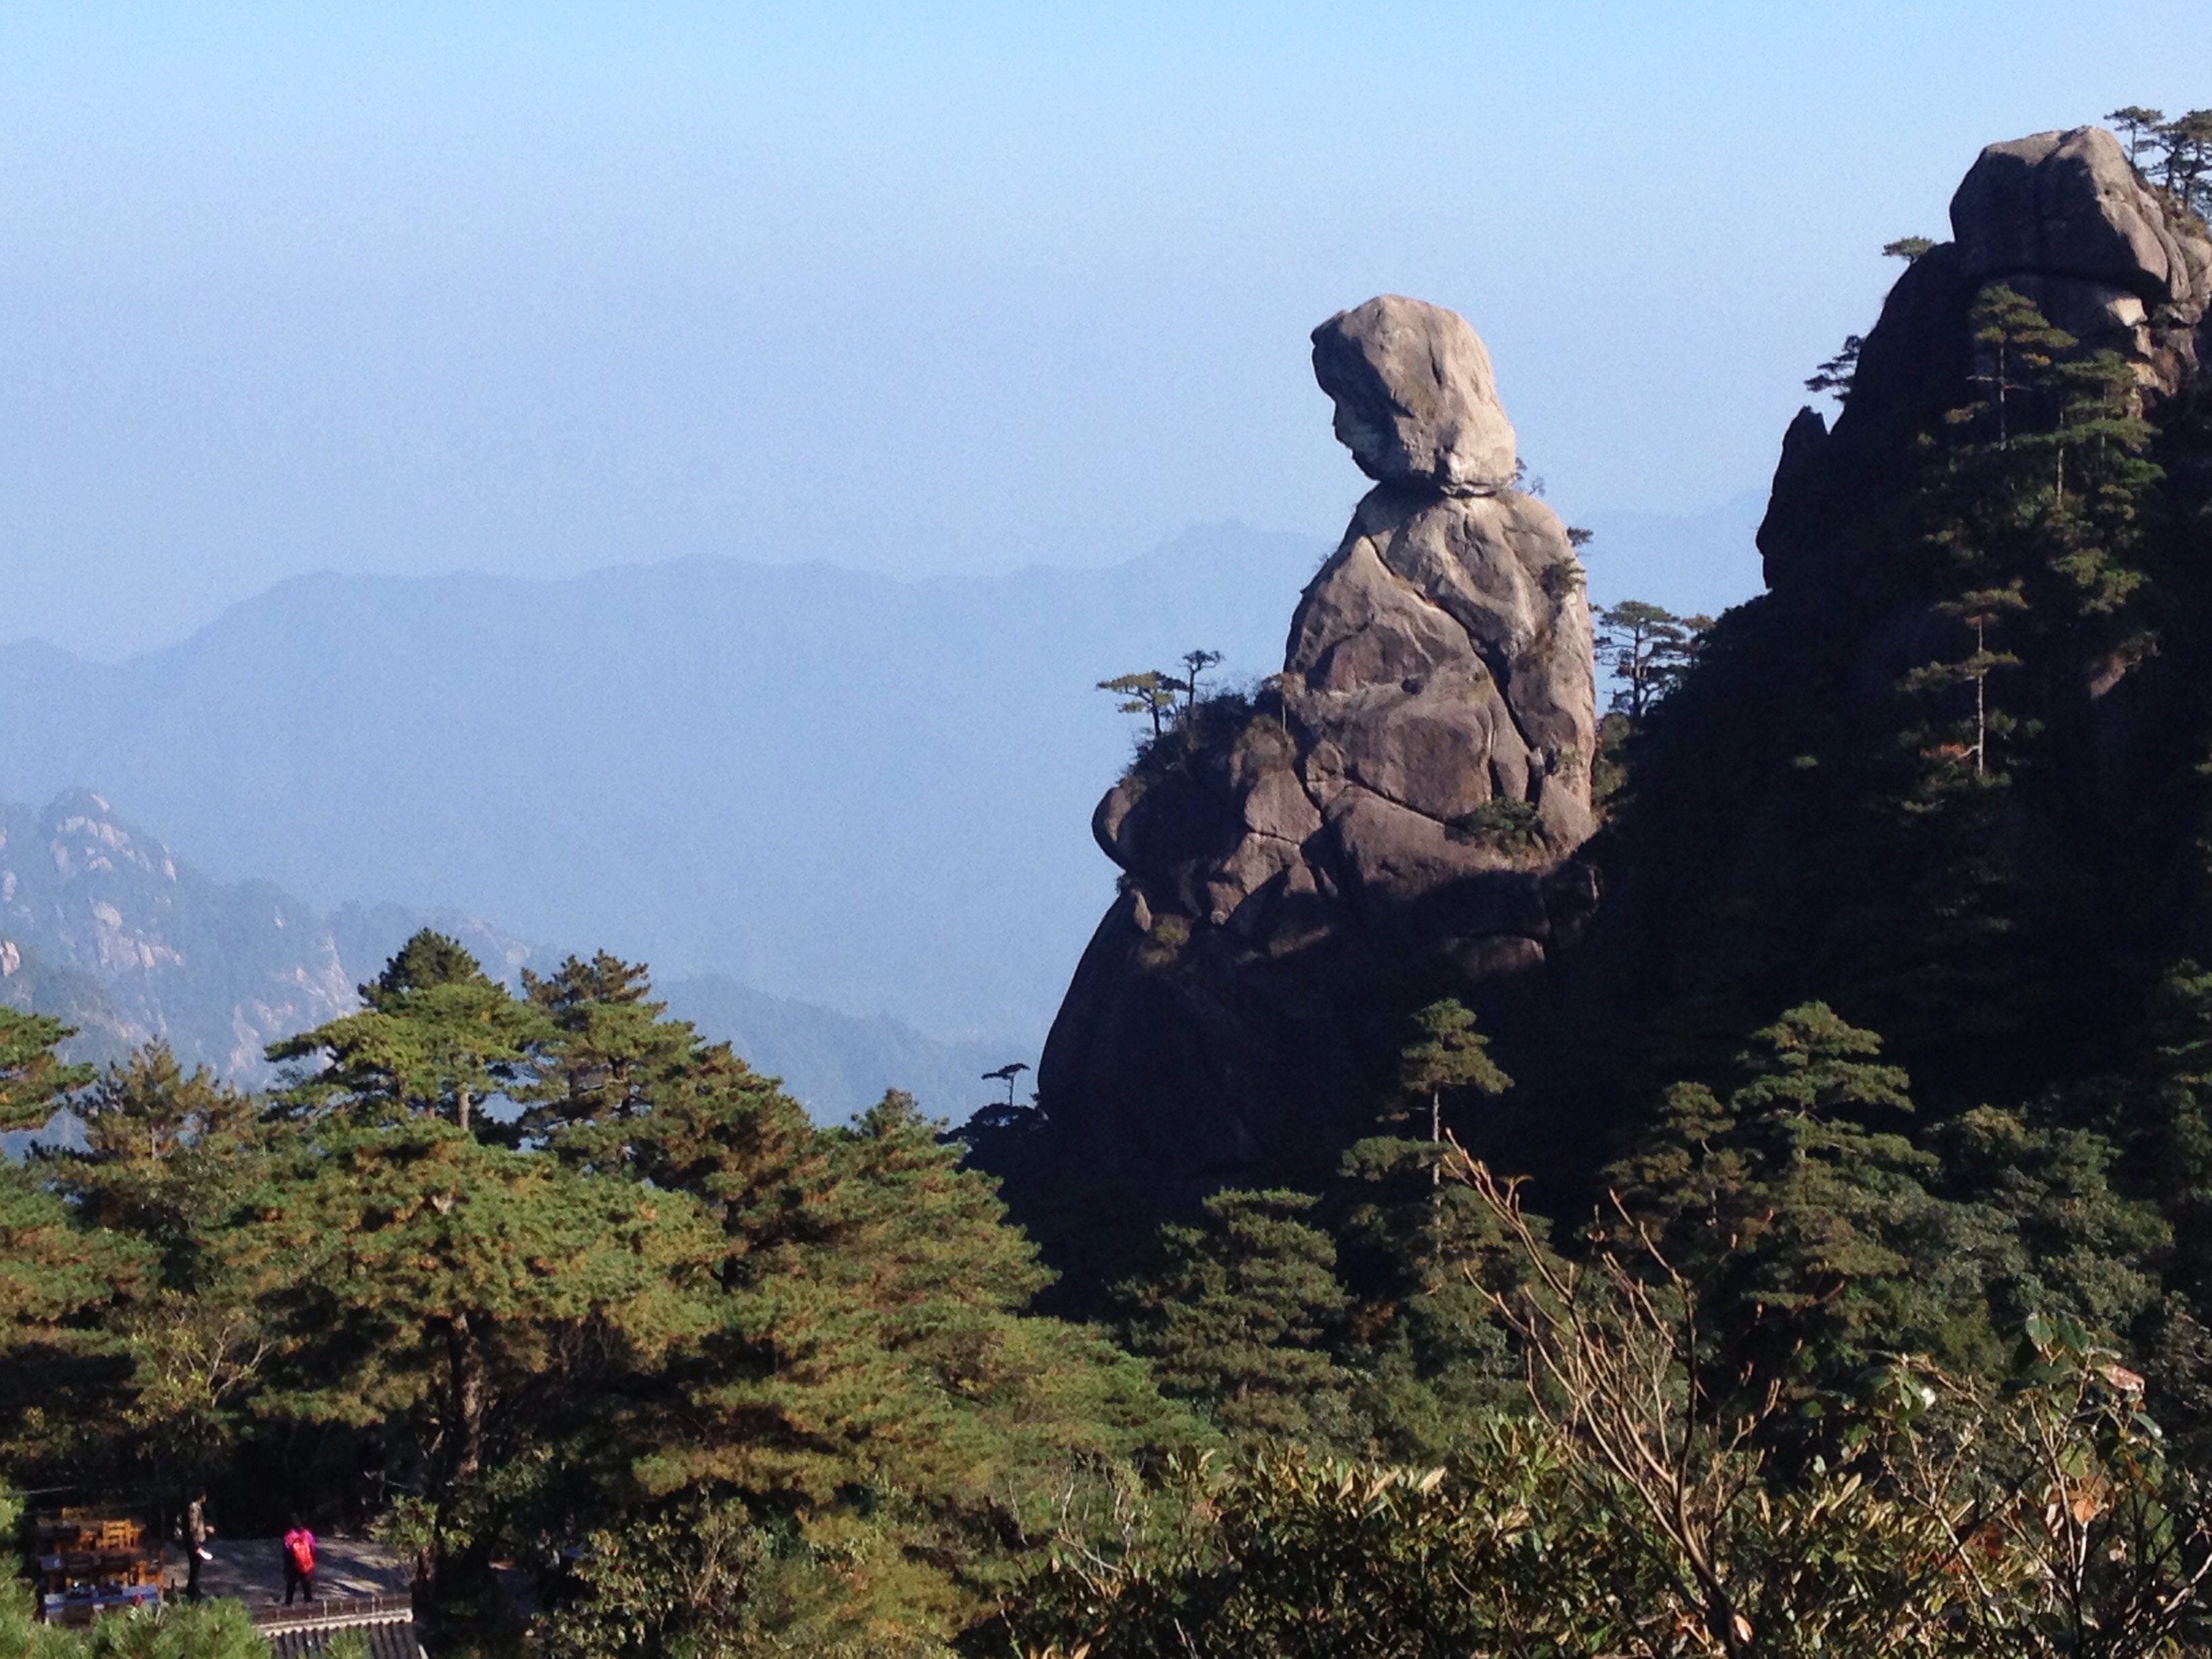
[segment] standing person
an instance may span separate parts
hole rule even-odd
[[[186,1505],[185,1520],[185,1536],[189,1551],[186,1595],[193,1602],[202,1599],[201,1572],[203,1564],[214,1559],[207,1545],[214,1532],[206,1517],[206,1496],[204,1490],[198,1490]]]
[[[356,1502],[363,1525],[382,1510],[386,1481],[386,1453],[380,1428],[373,1425],[362,1434],[356,1446]]]
[[[291,1606],[296,1591],[307,1601],[314,1601],[315,1535],[296,1518],[291,1528],[286,1532],[282,1540],[286,1590],[284,1605]]]

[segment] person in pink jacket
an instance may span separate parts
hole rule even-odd
[[[285,1605],[290,1607],[297,1592],[306,1601],[314,1600],[315,1536],[302,1522],[298,1521],[283,1535],[283,1553],[286,1589]]]

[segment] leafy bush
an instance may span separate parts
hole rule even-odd
[[[764,1526],[743,1501],[694,1495],[669,1504],[654,1515],[596,1533],[574,1570],[575,1594],[540,1627],[541,1650],[550,1659],[754,1659],[754,1656],[803,1655],[817,1659],[930,1659],[947,1651],[933,1639],[911,1628],[907,1617],[922,1601],[892,1541],[862,1527],[831,1544],[808,1540],[792,1526]]]
[[[1547,852],[1551,846],[1549,833],[1536,809],[1525,800],[1508,796],[1496,796],[1469,811],[1451,818],[1447,828],[1457,838],[1481,842],[1512,857],[1536,857]]]
[[[991,1634],[1019,1659],[1121,1659],[1184,1651],[1226,1659],[1351,1654],[1400,1659],[1461,1654],[1791,1659],[1850,1653],[1948,1659],[2136,1659],[2203,1649],[2207,1630],[2195,1594],[2212,1571],[2205,1492],[2169,1459],[2141,1400],[2144,1380],[2069,1322],[2032,1319],[2003,1387],[1954,1379],[1910,1357],[1891,1360],[1817,1419],[1820,1449],[1777,1458],[1784,1395],[1706,1377],[1696,1291],[1650,1247],[1625,1258],[1601,1246],[1578,1264],[1553,1255],[1520,1210],[1517,1189],[1462,1155],[1455,1173],[1516,1243],[1528,1273],[1492,1299],[1520,1341],[1528,1368],[1528,1414],[1487,1418],[1462,1455],[1428,1471],[1315,1461],[1296,1449],[1265,1452],[1232,1471],[1184,1462],[1117,1550],[1059,1548]]]

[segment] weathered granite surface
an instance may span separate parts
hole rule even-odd
[[[1486,351],[1462,318],[1419,301],[1385,295],[1324,321],[1313,333],[1316,378],[1335,401],[1335,431],[1376,485],[1358,505],[1341,544],[1310,585],[1291,620],[1282,673],[1255,699],[1213,705],[1161,740],[1099,803],[1093,833],[1124,872],[1121,894],[1083,956],[1039,1067],[1039,1100],[1102,1166],[1155,1183],[1200,1185],[1327,1157],[1368,1123],[1394,1066],[1409,1000],[1449,994],[1492,1002],[1534,974],[1595,904],[1595,878],[1570,855],[1590,831],[1590,769],[1595,746],[1590,621],[1581,569],[1560,520],[1542,501],[1512,489],[1517,460]]]

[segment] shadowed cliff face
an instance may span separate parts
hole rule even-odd
[[[2201,225],[2139,179],[2112,133],[2084,127],[1988,146],[1961,183],[1949,207],[1955,236],[1913,262],[1892,290],[1861,349],[1850,394],[1832,430],[1816,410],[1802,410],[1785,434],[1769,508],[1759,538],[1770,589],[1834,578],[1844,544],[1871,526],[1879,501],[1894,493],[1917,436],[1941,429],[1946,413],[1971,397],[1975,378],[1994,372],[1989,345],[1975,341],[1968,314],[1984,286],[2002,283],[2020,292],[2088,350],[2118,349],[2134,363],[2153,414],[2171,417],[2202,398],[2200,366],[2212,353],[2212,245]]]
[[[2141,1013],[2149,984],[2177,957],[2212,950],[2211,790],[2203,765],[2212,732],[2212,410],[2203,366],[2212,351],[2212,236],[2135,173],[2110,133],[2080,128],[1990,146],[1967,173],[1950,206],[1954,236],[1911,264],[1886,300],[1833,428],[1808,408],[1788,428],[1759,538],[1769,592],[1724,616],[1691,673],[1629,750],[1628,787],[1606,829],[1583,852],[1605,874],[1607,908],[1575,965],[1571,1051],[1589,1060],[1584,1110],[1635,1109],[1660,1082],[1711,1071],[1751,1029],[1811,996],[1885,1036],[1934,1110],[2021,1097],[2094,1072]]]
[[[1759,541],[1770,592],[1724,616],[1688,676],[1632,741],[1617,810],[1593,837],[1587,775],[1593,747],[1589,627],[1577,564],[1551,513],[1512,489],[1512,440],[1480,342],[1449,313],[1385,297],[1316,331],[1316,378],[1336,401],[1335,428],[1375,484],[1293,618],[1282,676],[1250,701],[1218,702],[1154,746],[1099,805],[1093,830],[1126,876],[1069,988],[1044,1056],[1025,1180],[1159,1209],[1222,1183],[1322,1178],[1389,1090],[1409,1009],[1443,994],[1469,1000],[1522,1082],[1481,1123],[1486,1152],[1571,1182],[1595,1172],[1619,1123],[1673,1079],[1721,1075],[1749,1032],[1810,997],[1887,1036],[1932,1109],[2014,1098],[2092,1072],[2166,963],[2212,952],[2212,236],[2135,173],[2108,133],[2089,128],[1991,146],[1954,200],[1954,236],[1906,268],[1866,339],[1835,427],[1807,410],[1786,434]],[[1990,307],[2026,304],[2071,343],[1992,341]]]
[[[1391,1079],[1410,1008],[1454,994],[1504,1018],[1595,899],[1589,872],[1567,857],[1590,831],[1589,770],[1595,746],[1589,617],[1580,568],[1559,519],[1541,502],[1514,490],[1514,442],[1482,344],[1461,317],[1419,301],[1387,295],[1328,320],[1313,335],[1316,377],[1336,402],[1335,430],[1376,484],[1292,617],[1282,674],[1256,696],[1204,705],[1151,749],[1098,805],[1093,833],[1125,873],[1121,894],[1086,950],[1053,1028],[1039,1071],[1039,1101],[1091,1166],[1167,1193],[1327,1167],[1341,1145],[1366,1129]]]

